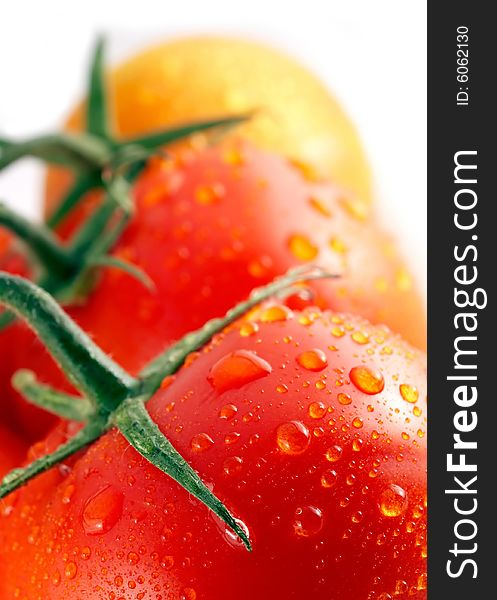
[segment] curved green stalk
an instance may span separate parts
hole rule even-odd
[[[25,319],[46,345],[55,359],[75,386],[86,396],[93,399],[110,412],[127,396],[135,383],[134,379],[112,360],[71,320],[50,295],[30,282],[20,277],[0,273],[0,301]]]
[[[185,489],[209,508],[229,526],[241,539],[250,552],[251,548],[249,538],[238,522],[218,498],[208,489],[199,476],[177,451],[152,420],[144,405],[144,398],[137,397],[125,400],[112,415],[112,420],[130,444],[145,458],[155,466],[176,481]]]
[[[20,369],[12,376],[12,386],[29,402],[47,411],[64,419],[80,422],[85,422],[89,420],[95,412],[95,406],[91,401],[83,397],[72,396],[61,392],[45,384],[38,383],[35,373],[26,369]]]
[[[96,43],[89,75],[89,87],[86,114],[86,128],[89,133],[93,134],[105,139],[110,139],[110,134],[108,124],[108,106],[104,74],[104,48],[105,42],[103,38],[99,38]]]

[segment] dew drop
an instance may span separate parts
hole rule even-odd
[[[236,456],[234,457],[230,457],[225,460],[223,464],[223,471],[226,476],[233,476],[241,472],[243,466],[243,462],[242,458]]]
[[[259,327],[257,323],[248,322],[244,322],[241,326],[239,330],[240,335],[243,337],[249,337],[253,335],[259,331]]]
[[[288,387],[284,384],[280,384],[276,387],[276,391],[279,393],[287,393],[288,391]]]
[[[387,517],[397,517],[402,515],[407,510],[408,502],[407,495],[404,489],[399,486],[394,484],[390,484],[381,492],[378,505],[381,513]]]
[[[294,515],[293,528],[296,535],[300,537],[309,537],[317,534],[323,528],[323,516],[321,511],[318,507],[311,506],[297,508]]]
[[[366,366],[358,366],[351,369],[349,375],[350,379],[357,389],[369,395],[379,394],[384,388],[384,378],[380,371]]]
[[[123,506],[123,493],[109,485],[102,489],[86,501],[83,509],[82,518],[83,527],[87,535],[101,535],[106,533],[112,529],[122,516]]]
[[[266,376],[272,371],[271,365],[252,351],[242,350],[238,350],[223,357],[214,364],[211,368],[207,378],[212,387],[220,393],[239,388],[249,383]]]
[[[66,578],[72,580],[70,579],[74,579],[77,573],[78,569],[77,564],[71,561],[66,564],[64,573]]]
[[[327,205],[320,199],[312,195],[309,199],[309,203],[312,208],[323,216],[330,218],[333,215]]]
[[[199,433],[193,437],[190,443],[191,448],[194,452],[198,453],[203,452],[209,449],[214,445],[214,441],[208,434],[204,433]]]
[[[336,484],[337,478],[337,473],[333,470],[329,469],[324,472],[321,477],[321,484],[323,488],[327,488],[327,489],[332,487]]]
[[[140,560],[139,555],[135,552],[131,551],[133,552],[129,552],[127,556],[127,560],[128,564],[132,565],[136,565],[139,561]]]
[[[309,431],[305,425],[298,421],[293,421],[279,425],[276,431],[276,438],[279,449],[284,453],[290,455],[300,455],[306,451],[310,443],[310,436]]]
[[[220,184],[212,184],[210,185],[202,185],[197,187],[195,191],[195,198],[198,204],[205,205],[210,205],[215,203],[222,199],[225,194],[225,188]]]
[[[260,316],[260,321],[265,323],[286,321],[291,319],[293,316],[293,312],[288,307],[281,305],[275,305],[269,307],[264,310]]]
[[[355,331],[351,336],[354,342],[358,343],[356,344],[364,345],[369,343],[369,334],[365,332],[361,331]]]
[[[347,405],[351,404],[352,400],[351,396],[345,393],[339,393],[337,397],[338,401],[341,405]]]
[[[326,414],[327,410],[326,406],[324,403],[320,402],[313,402],[309,405],[308,410],[309,416],[314,419],[320,419]]]
[[[327,359],[325,354],[322,350],[318,349],[312,349],[302,353],[297,356],[297,363],[305,369],[310,371],[317,372],[321,371],[326,368],[328,364]]]
[[[197,596],[196,591],[192,588],[184,588],[181,595],[181,600],[196,600]]]
[[[418,401],[419,393],[416,387],[408,384],[401,384],[399,387],[402,398],[407,402],[414,404]]]
[[[298,259],[302,261],[308,261],[314,259],[318,253],[318,249],[305,235],[295,234],[290,237],[288,241],[288,245],[290,250],[294,256]]]
[[[219,413],[219,417],[222,419],[227,420],[227,421],[233,418],[236,414],[238,410],[236,406],[233,404],[227,404],[222,407]]]
[[[325,454],[326,459],[330,462],[336,462],[341,458],[343,450],[340,446],[330,446],[332,447],[328,448]]]

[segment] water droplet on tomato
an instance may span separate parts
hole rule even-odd
[[[400,392],[402,397],[405,401],[413,404],[417,402],[419,397],[419,393],[416,387],[408,384],[402,384],[399,386]]]
[[[181,600],[196,600],[197,596],[196,591],[192,588],[184,588],[181,595]]]
[[[280,384],[276,387],[276,391],[279,393],[287,393],[288,391],[288,387],[284,384]]]
[[[300,455],[306,451],[310,443],[310,436],[309,431],[305,425],[297,420],[279,425],[276,432],[277,445],[282,452],[289,455]]]
[[[212,447],[214,445],[214,441],[208,434],[204,433],[196,434],[192,439],[190,443],[192,450],[197,453],[205,451]]]
[[[243,461],[241,457],[233,456],[235,457],[230,457],[225,460],[223,464],[223,468],[224,474],[228,476],[232,476],[240,473],[242,469],[243,465]]]
[[[305,369],[310,371],[317,372],[321,371],[326,368],[328,364],[327,359],[325,354],[322,350],[318,349],[314,349],[305,351],[297,356],[297,363]]]
[[[360,345],[364,345],[369,343],[369,334],[365,332],[361,331],[356,331],[352,334],[351,338],[352,336],[353,341]]]
[[[281,305],[275,305],[267,308],[261,313],[260,318],[261,322],[268,323],[273,322],[277,322],[290,320],[293,316],[293,312],[288,307]]]
[[[312,195],[308,200],[311,207],[317,212],[323,216],[330,218],[332,215],[331,211],[328,207],[322,200]]]
[[[174,557],[170,555],[165,555],[161,560],[161,565],[164,569],[169,570],[174,566]]]
[[[259,327],[257,323],[250,322],[246,322],[241,325],[241,326],[239,330],[240,335],[243,337],[248,337],[253,335],[259,331]]]
[[[77,573],[78,569],[77,564],[71,561],[66,564],[64,573],[66,578],[69,579],[74,579]]]
[[[343,405],[347,405],[351,404],[352,400],[351,396],[345,393],[339,393],[337,397],[339,403]]]
[[[225,194],[224,186],[218,183],[219,184],[204,185],[198,186],[195,191],[195,198],[197,202],[202,205],[208,205],[213,204],[217,202],[222,199]]]
[[[330,240],[329,244],[331,249],[337,253],[342,255],[346,253],[347,251],[347,247],[341,238],[335,237]]]
[[[321,477],[321,483],[322,487],[326,488],[330,488],[334,486],[336,484],[337,478],[337,473],[333,470],[329,469],[324,472]]]
[[[315,258],[318,253],[318,249],[305,235],[296,234],[289,237],[288,244],[289,248],[293,255],[298,259],[302,261],[309,261]]]
[[[294,515],[293,528],[296,535],[300,537],[309,537],[317,534],[323,528],[323,516],[321,511],[319,508],[312,506],[306,506],[297,508]]]
[[[309,405],[308,410],[309,416],[314,419],[320,419],[326,414],[327,410],[326,406],[324,403],[320,402],[313,402]]]
[[[228,420],[232,419],[236,414],[238,410],[236,406],[232,404],[227,404],[222,407],[219,413],[219,416],[221,419]]]
[[[109,484],[102,489],[86,501],[82,515],[82,521],[84,530],[87,535],[101,535],[106,533],[112,529],[122,516],[124,494]]]
[[[357,389],[367,394],[372,395],[380,393],[384,388],[384,380],[383,376],[379,370],[366,366],[359,366],[351,368],[349,375],[350,379]]]
[[[352,421],[352,425],[354,428],[359,429],[363,427],[363,421],[359,417],[355,417]]]
[[[397,517],[402,515],[407,509],[408,503],[407,494],[405,490],[399,486],[394,484],[390,484],[381,492],[378,505],[381,513],[387,517]]]
[[[132,565],[136,565],[139,561],[140,559],[139,555],[136,552],[130,551],[127,556],[127,560],[128,564]]]
[[[330,462],[336,462],[341,458],[343,450],[340,446],[330,446],[332,447],[328,448],[325,454],[326,459]]]
[[[267,376],[272,370],[271,365],[252,351],[242,350],[237,350],[219,359],[211,368],[207,378],[212,387],[220,393],[233,389],[239,388],[260,378]]]

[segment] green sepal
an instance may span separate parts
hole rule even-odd
[[[151,463],[179,483],[182,487],[208,507],[238,535],[245,545],[247,550],[251,551],[250,540],[240,524],[217,497],[208,489],[199,476],[174,447],[159,429],[151,418],[144,405],[145,398],[139,397],[125,400],[112,415],[112,420],[133,448]]]
[[[22,142],[6,142],[0,149],[0,170],[2,170],[17,160],[27,156],[38,158],[50,164],[65,166],[77,171],[87,172],[104,166],[112,156],[112,149],[98,137],[84,133],[77,134],[65,133],[60,133],[30,139]]]
[[[38,381],[34,372],[26,369],[20,369],[12,377],[12,386],[29,402],[61,418],[79,422],[85,422],[89,420],[96,411],[93,403],[86,398],[82,397],[78,397],[63,393],[49,386]]]
[[[117,268],[135,279],[150,291],[156,291],[156,285],[146,272],[138,266],[113,256],[100,256],[88,262],[88,266]]]
[[[96,171],[78,175],[73,183],[70,187],[65,196],[56,207],[52,214],[47,218],[47,226],[53,229],[62,222],[65,218],[76,206],[84,195],[93,189],[101,185],[101,176],[100,171]]]
[[[110,412],[126,397],[135,384],[135,380],[104,353],[69,317],[49,294],[26,279],[0,272],[0,302],[4,303],[14,312],[21,316],[36,333],[45,344],[70,381],[86,396]]]
[[[89,81],[89,87],[86,112],[86,130],[90,133],[105,139],[111,139],[109,128],[108,104],[105,84],[104,61],[104,52],[105,40],[99,37],[95,46],[90,70]]]

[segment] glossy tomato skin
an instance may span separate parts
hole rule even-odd
[[[358,313],[375,322],[385,323],[422,348],[425,342],[425,319],[423,305],[402,260],[396,253],[391,239],[380,230],[364,206],[335,185],[308,180],[306,173],[279,156],[258,150],[248,144],[228,144],[182,152],[172,160],[153,160],[135,186],[136,214],[112,254],[142,268],[155,283],[156,291],[151,291],[125,273],[114,269],[107,269],[88,298],[67,311],[102,347],[133,374],[168,344],[213,317],[219,316],[250,293],[253,288],[264,284],[295,266],[316,263],[341,277],[313,285],[314,295],[311,302],[337,310]],[[17,367],[30,367],[50,383],[57,372],[46,352],[30,333],[19,334],[13,361]],[[33,409],[18,401],[19,421],[28,427],[35,438],[40,431],[38,419],[29,419]],[[66,238],[91,210],[91,202],[74,215],[60,232]],[[60,384],[63,378],[59,375],[54,382]]]
[[[27,444],[23,441],[12,431],[2,423],[0,425],[0,479],[11,470],[22,465],[27,449]]]
[[[13,367],[12,358],[12,354],[17,342],[15,334],[14,327],[7,327],[0,331],[0,422],[12,426],[15,424],[15,408],[12,399],[12,391],[9,383]],[[0,271],[4,271],[16,275],[31,277],[32,273],[28,259],[23,250],[12,235],[0,226]],[[2,315],[4,309],[0,305],[0,315]]]
[[[190,122],[256,111],[248,122],[228,133],[249,140],[259,147],[310,164],[323,175],[332,178],[367,201],[371,200],[372,192],[370,169],[358,135],[350,119],[337,101],[317,78],[299,63],[275,49],[252,41],[211,36],[199,36],[178,39],[149,48],[119,65],[110,77],[110,93],[117,134],[124,138]],[[46,207],[48,214],[54,208],[68,179],[58,170],[50,169],[47,181]],[[83,111],[80,106],[70,117],[68,125],[71,130],[81,130],[83,125]]]
[[[214,491],[247,526],[254,546],[250,555],[212,515],[172,481],[144,462],[115,431],[106,435],[67,468],[52,471],[19,491],[1,525],[4,537],[0,546],[17,568],[6,569],[7,559],[0,560],[0,583],[7,598],[18,587],[18,598],[139,599],[269,599],[378,600],[391,597],[426,599],[426,397],[424,356],[384,328],[373,327],[361,319],[314,310],[301,314],[273,308],[253,316],[259,324],[241,322],[188,360],[188,364],[151,399],[147,406],[156,423]]]

